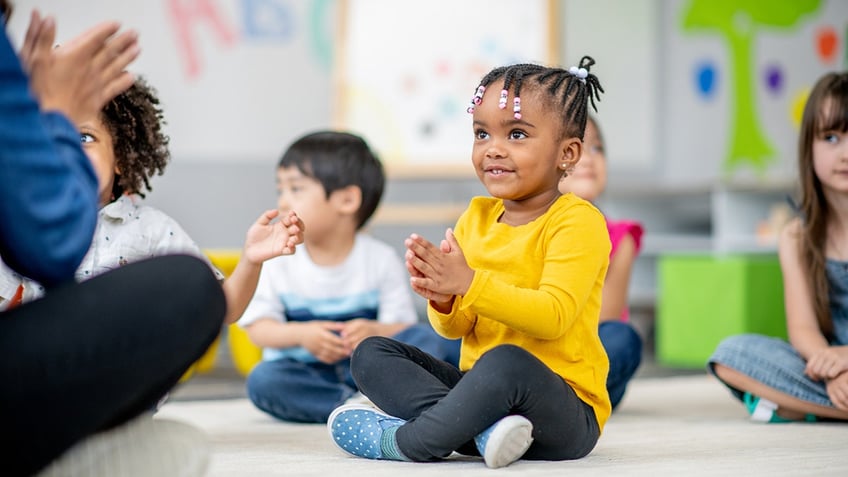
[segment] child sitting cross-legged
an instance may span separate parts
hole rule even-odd
[[[610,362],[610,369],[607,379],[607,386],[613,411],[621,401],[629,382],[641,363],[642,339],[633,326],[629,323],[628,294],[632,268],[640,251],[643,228],[640,223],[630,220],[618,220],[607,218],[606,222],[611,242],[610,262],[605,281],[600,316],[599,334]],[[559,190],[564,193],[570,192],[584,199],[595,202],[604,191],[607,183],[607,159],[603,138],[596,120],[590,116],[587,120],[583,153],[576,167],[560,181]]]
[[[428,300],[428,317],[434,328],[445,337],[462,339],[459,369],[403,343],[382,336],[363,340],[352,356],[352,372],[362,392],[379,408],[353,404],[338,407],[327,424],[332,440],[342,451],[364,458],[422,462],[440,460],[454,453],[481,456],[488,467],[503,467],[519,459],[560,460],[581,458],[593,450],[611,410],[606,385],[608,361],[597,332],[602,291],[609,260],[610,244],[603,215],[589,201],[558,191],[559,178],[580,160],[588,107],[602,90],[597,78],[587,70],[595,61],[585,56],[579,66],[567,70],[526,63],[495,68],[481,80],[468,111],[473,113],[472,165],[491,197],[475,197],[455,225],[437,245],[414,233],[406,241],[406,264],[413,290]]]
[[[364,339],[373,336],[388,336],[418,347],[443,359],[450,359],[456,344],[436,334],[428,324],[419,324],[402,262],[393,248],[361,231],[380,203],[385,181],[382,165],[362,138],[345,132],[319,131],[298,138],[283,155],[277,169],[278,207],[283,214],[295,209],[308,225],[302,250],[290,257],[280,257],[267,262],[262,271],[256,293],[240,321],[252,341],[263,349],[263,359],[250,373],[247,380],[247,395],[258,408],[279,419],[287,421],[324,423],[333,409],[349,400],[363,399],[350,373],[350,355]]]

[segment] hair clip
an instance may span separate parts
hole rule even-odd
[[[513,104],[514,117],[516,120],[520,120],[522,116],[520,110],[521,112],[521,102],[520,97],[516,96],[514,99]]]
[[[584,83],[588,75],[588,70],[582,67],[579,68],[575,66],[571,66],[568,70],[570,74],[578,78]]]
[[[507,99],[508,95],[508,91],[507,89],[503,89],[500,94],[499,103],[499,108],[501,109],[505,109],[506,107]]]

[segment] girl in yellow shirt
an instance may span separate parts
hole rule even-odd
[[[359,405],[341,406],[331,414],[327,427],[336,446],[355,456],[379,459],[430,461],[445,458],[455,451],[467,455],[482,455],[488,467],[503,467],[518,459],[557,460],[582,458],[593,449],[611,410],[605,385],[609,364],[597,333],[602,291],[610,248],[604,217],[594,206],[572,194],[561,195],[557,184],[580,159],[588,108],[603,91],[596,77],[588,71],[594,60],[584,56],[579,66],[566,70],[525,63],[497,68],[483,78],[468,109],[473,115],[474,141],[471,159],[478,176],[492,197],[476,197],[438,246],[413,233],[406,241],[406,263],[413,290],[428,300],[428,318],[436,330],[447,338],[463,338],[459,369],[411,347],[384,337],[364,340],[352,355],[352,373],[361,391],[381,409]]]

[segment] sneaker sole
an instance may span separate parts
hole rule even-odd
[[[493,430],[487,442],[483,458],[488,468],[500,468],[508,465],[522,457],[533,442],[532,434],[533,424],[525,417],[518,415],[513,415],[502,419],[498,426]]]

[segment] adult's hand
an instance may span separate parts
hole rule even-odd
[[[124,69],[139,55],[138,35],[132,30],[119,33],[120,25],[116,22],[106,22],[99,24],[59,47],[54,49],[56,25],[52,17],[42,17],[34,10],[20,55],[25,69],[29,72],[31,87],[43,110],[55,110],[61,112],[77,125],[88,118],[97,116],[105,104],[132,85],[135,77]]]

